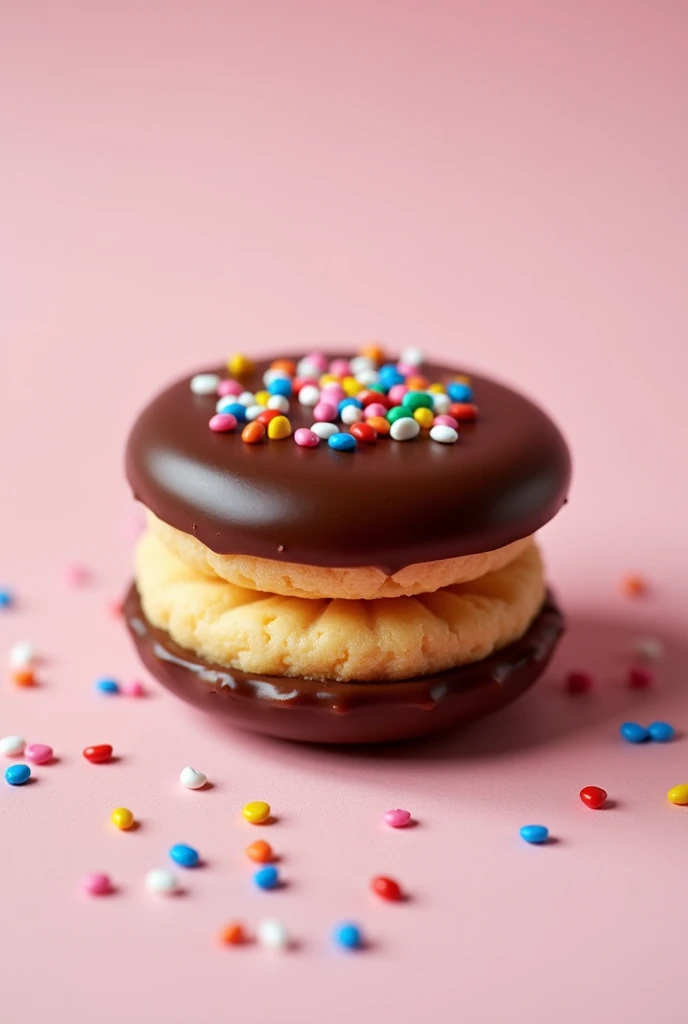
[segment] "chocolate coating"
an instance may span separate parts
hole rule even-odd
[[[390,575],[411,564],[492,550],[533,533],[553,517],[565,501],[570,478],[570,459],[565,440],[547,415],[526,398],[496,382],[474,375],[471,381],[480,412],[478,422],[461,425],[459,442],[450,446],[431,441],[426,432],[411,442],[397,442],[386,438],[371,446],[360,443],[355,453],[336,452],[323,442],[315,449],[302,448],[289,439],[248,446],[239,434],[213,434],[207,424],[215,410],[216,398],[192,395],[187,376],[161,393],[142,412],[130,433],[126,456],[126,472],[135,496],[163,521],[192,536],[217,553],[250,555],[304,564],[333,567],[378,566]],[[312,412],[292,398],[289,416],[293,429],[313,424]],[[260,390],[267,360],[241,381],[249,391]],[[456,372],[428,364],[422,370],[431,381],[448,381]]]
[[[249,674],[208,662],[176,644],[165,631],[152,627],[143,613],[137,588],[132,584],[124,604],[125,619],[141,659],[151,673],[173,693],[205,711],[224,716],[234,724],[250,730],[292,740],[326,743],[366,743],[405,739],[429,734],[476,719],[502,708],[523,693],[543,672],[563,631],[564,619],[551,594],[525,636],[482,661],[430,676],[399,682],[369,683],[342,683]]]

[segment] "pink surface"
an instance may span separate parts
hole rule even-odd
[[[603,3],[87,4],[8,4],[0,17],[2,299],[0,356],[1,576],[20,596],[17,610],[0,614],[0,654],[26,636],[46,654],[40,689],[1,688],[0,731],[53,745],[60,762],[33,769],[37,782],[20,790],[0,784],[3,1018],[116,1021],[371,1021],[392,1013],[400,1021],[470,1022],[682,1019],[686,900],[682,899],[688,812],[666,803],[667,788],[688,780],[685,611],[687,604],[686,431],[686,7],[672,2]],[[309,750],[219,731],[151,685],[149,699],[98,699],[90,685],[102,673],[132,680],[140,671],[122,628],[105,610],[128,580],[133,511],[121,471],[122,442],[135,410],[166,380],[234,349],[346,348],[372,336],[480,367],[522,386],[554,412],[572,442],[577,473],[571,503],[543,535],[553,578],[570,612],[571,630],[547,679],[517,706],[461,735],[414,747],[371,752]],[[213,937],[228,919],[282,917],[301,945],[285,958],[256,949],[218,950]],[[186,897],[149,899],[141,880],[179,840],[197,845],[208,865],[186,877]],[[638,632],[664,635],[669,646],[652,693],[631,693],[622,685],[631,644]],[[255,892],[242,849],[262,834],[283,854],[284,892]],[[625,718],[672,720],[682,734],[674,745],[633,748],[617,739],[618,723]],[[354,957],[332,951],[328,931],[343,916],[361,921],[372,948]],[[413,896],[404,906],[384,905],[366,891],[375,873],[395,875]],[[569,666],[595,671],[599,689],[584,700],[563,696],[559,680]],[[244,801],[268,798],[280,820],[261,833],[239,818]],[[80,878],[97,869],[111,873],[119,892],[97,902],[81,895]],[[630,569],[648,576],[653,592],[641,602],[621,599],[616,581]],[[532,820],[548,824],[558,842],[540,850],[521,843],[517,827]],[[389,806],[409,806],[420,825],[403,833],[384,828],[379,817]],[[113,742],[121,759],[113,765],[90,766],[79,752],[93,742]],[[591,813],[576,796],[587,783],[605,786],[615,806]],[[213,789],[184,792],[176,779],[186,763],[207,773]],[[115,834],[107,819],[123,803],[142,821],[137,832]],[[94,578],[76,590],[64,580],[73,562],[84,562]]]

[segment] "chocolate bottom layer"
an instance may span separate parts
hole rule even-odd
[[[429,734],[491,714],[521,695],[543,672],[564,629],[564,618],[551,593],[528,631],[520,639],[481,661],[413,680],[379,683],[322,681],[246,673],[203,660],[190,651],[177,645],[165,631],[153,627],[144,616],[137,587],[132,583],[124,604],[125,619],[141,659],[156,679],[181,698],[210,713],[221,714],[240,727],[286,739],[324,743],[366,743],[405,739]]]

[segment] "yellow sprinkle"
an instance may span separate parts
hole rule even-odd
[[[245,375],[254,370],[255,366],[254,362],[248,357],[241,353],[234,353],[228,360],[227,366],[230,374],[235,377]]]
[[[290,421],[286,416],[280,415],[270,420],[267,430],[268,436],[271,440],[277,440],[284,439],[290,436],[292,432],[292,427]]]
[[[430,384],[427,390],[432,393],[443,394],[446,390],[443,384],[437,382]]]
[[[129,809],[122,807],[118,807],[111,813],[111,822],[118,828],[122,830],[127,830],[131,828],[134,823],[134,815]]]
[[[269,804],[263,801],[253,801],[246,804],[243,809],[242,813],[245,819],[252,823],[259,824],[265,822],[270,816],[271,809]]]
[[[422,429],[429,429],[433,426],[434,420],[434,415],[433,411],[427,408],[422,407],[415,410],[413,414],[415,419],[420,425]]]
[[[323,387],[327,384],[332,383],[339,383],[339,378],[332,374],[327,373],[320,376],[319,386]]]
[[[351,376],[342,378],[341,385],[344,390],[347,397],[353,397],[362,390],[363,386],[357,379]]]
[[[679,784],[668,791],[667,797],[672,804],[683,805],[688,805],[688,784]]]
[[[270,393],[266,390],[261,390],[256,392],[254,396],[257,404],[267,407],[267,404],[270,397]]]

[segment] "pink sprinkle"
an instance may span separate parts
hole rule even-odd
[[[123,604],[121,600],[112,600],[107,607],[110,614],[114,617],[120,618],[123,614]]]
[[[140,697],[145,696],[146,691],[144,685],[139,681],[133,681],[123,685],[121,689],[124,695],[137,698]]]
[[[88,570],[82,565],[78,563],[73,563],[68,565],[65,571],[66,580],[69,585],[77,587],[87,582],[88,582],[89,576]]]
[[[319,443],[319,437],[311,430],[307,428],[300,428],[295,431],[294,438],[295,442],[300,446],[307,447],[316,447]]]
[[[341,385],[334,383],[326,384],[321,391],[321,396],[323,400],[335,406],[347,396]]]
[[[348,360],[344,359],[335,359],[330,364],[329,372],[336,377],[343,377],[350,376],[350,365]]]
[[[317,368],[320,372],[325,372],[327,365],[327,357],[321,352],[315,351],[310,353],[305,357],[305,361],[309,364]]]
[[[634,666],[629,670],[628,677],[628,684],[631,689],[644,689],[652,685],[654,678],[653,672],[648,668],[640,666]]]
[[[220,382],[217,388],[217,393],[219,397],[234,396],[238,396],[242,394],[245,389],[236,380],[230,379],[220,381]]]
[[[594,684],[594,678],[590,673],[579,671],[569,672],[566,678],[566,689],[571,694],[579,694],[587,692],[591,690]]]
[[[398,362],[396,366],[397,371],[402,374],[406,377],[410,377],[417,376],[419,372],[419,368],[408,363]]]
[[[393,809],[385,812],[383,816],[385,823],[394,828],[399,828],[407,826],[411,819],[411,815],[409,811],[401,809]]]
[[[386,417],[387,411],[388,411],[386,407],[380,403],[374,402],[365,407],[363,413],[364,419],[368,419],[374,417]]]
[[[433,425],[443,425],[451,427],[457,431],[459,427],[458,421],[454,417],[447,415],[439,415],[434,418]]]
[[[316,422],[334,421],[337,416],[337,410],[335,406],[329,402],[323,401],[319,401],[316,405],[313,411],[314,418]]]
[[[317,382],[314,378],[308,377],[303,378],[297,377],[292,380],[292,393],[297,396],[301,389],[306,386],[318,386]]]
[[[218,413],[212,417],[209,423],[210,430],[214,432],[231,432],[236,428],[237,424],[236,417],[230,413]]]
[[[106,895],[112,891],[112,886],[110,878],[107,874],[97,872],[88,874],[82,879],[81,886],[84,891],[90,895],[98,896],[99,895]]]
[[[404,396],[409,390],[405,384],[396,384],[391,387],[388,393],[389,399],[396,405],[401,404]]]
[[[44,764],[52,760],[53,756],[53,749],[49,745],[38,743],[32,743],[25,747],[23,756],[34,764]]]

